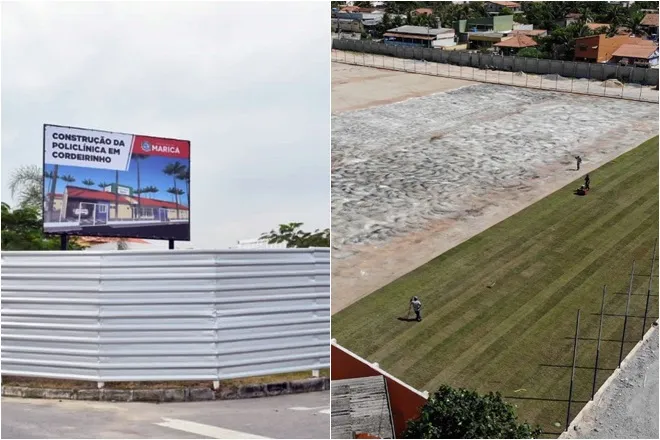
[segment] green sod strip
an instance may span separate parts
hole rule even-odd
[[[592,189],[586,197],[575,196],[572,191],[584,181],[581,173],[578,180],[341,311],[332,317],[332,332],[338,343],[373,362],[416,388],[432,392],[442,384],[473,389],[480,392],[499,391],[518,407],[519,419],[542,425],[545,432],[560,434],[565,420],[571,368],[573,336],[577,310],[582,309],[580,335],[572,417],[590,400],[602,288],[608,285],[597,388],[601,385],[617,366],[624,318],[606,314],[624,314],[631,264],[637,260],[629,315],[643,317],[648,285],[650,271],[652,248],[658,233],[658,140],[657,136],[590,174]],[[624,355],[630,351],[642,334],[642,318],[628,318]],[[409,298],[418,295],[423,303],[423,321],[419,323],[398,320],[406,315]],[[658,308],[658,278],[654,277],[649,316],[656,317]],[[650,328],[654,319],[647,319],[646,329]]]

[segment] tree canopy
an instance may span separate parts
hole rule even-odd
[[[473,438],[496,439],[506,438],[510,439],[533,438],[538,438],[541,433],[540,427],[533,428],[526,423],[518,424],[514,406],[503,401],[499,393],[491,393],[481,396],[477,392],[464,389],[455,389],[443,384],[438,391],[431,396],[421,411],[421,415],[417,420],[409,421],[406,430],[403,434],[403,438],[416,439],[466,439]]]
[[[316,230],[312,233],[303,231],[300,227],[304,224],[294,222],[286,224],[280,224],[278,230],[272,230],[268,233],[264,233],[260,238],[268,241],[269,244],[273,244],[286,243],[287,248],[330,247],[330,229]]]
[[[19,250],[60,250],[60,241],[59,237],[48,237],[43,235],[40,213],[37,209],[30,207],[12,209],[9,205],[3,202],[2,207],[1,240],[1,249],[10,251]],[[68,250],[77,250],[84,249],[74,239],[68,239]]]

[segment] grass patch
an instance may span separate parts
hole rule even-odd
[[[59,379],[39,378],[11,376],[2,376],[2,386],[34,387],[39,388],[62,389],[88,389],[97,387],[96,382]],[[144,382],[105,382],[104,389],[149,389],[168,388],[172,389],[177,388],[212,388],[213,381],[180,381],[152,382],[146,381]],[[255,384],[273,383],[313,378],[311,371],[289,373],[233,379],[220,381],[221,387]],[[320,372],[320,377],[329,377],[329,369],[322,369]]]
[[[572,193],[582,182],[582,177],[555,193],[467,241],[352,305],[332,317],[332,333],[339,343],[419,389],[432,392],[442,384],[473,389],[480,392],[499,391],[518,407],[519,419],[540,424],[545,432],[561,432],[565,420],[572,358],[572,341],[577,310],[582,310],[574,400],[582,402],[572,405],[572,416],[576,415],[590,397],[602,287],[608,285],[605,310],[609,314],[624,314],[631,263],[637,261],[630,315],[643,315],[649,278],[640,276],[649,274],[653,244],[658,235],[658,136],[589,174],[592,191],[583,198]],[[624,317],[606,316],[604,320],[598,387],[617,366]],[[409,298],[418,295],[424,304],[422,323],[398,320],[407,310]],[[629,317],[624,355],[640,339],[643,331],[641,319]],[[650,316],[658,317],[657,289],[658,278],[654,278]],[[654,274],[659,273],[656,260]]]

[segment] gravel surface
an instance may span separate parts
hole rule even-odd
[[[560,91],[589,94],[601,96],[623,97],[629,99],[650,101],[658,103],[660,93],[649,86],[642,87],[633,83],[625,84],[623,88],[601,80],[576,79],[564,77],[556,74],[539,75],[531,73],[478,69],[470,67],[391,57],[366,53],[357,53],[333,50],[331,56],[333,61],[364,66],[437,76],[444,76],[468,80]]]
[[[479,84],[386,105],[334,114],[332,125],[333,313],[545,196],[657,134],[657,105],[628,101],[486,84]],[[574,155],[583,156],[583,171],[576,173]],[[597,176],[592,176],[592,186],[597,185]]]
[[[659,435],[658,419],[659,415],[659,394],[658,329],[656,325],[649,336],[638,350],[627,359],[619,372],[595,397],[594,404],[584,408],[573,423],[576,429],[571,428],[559,438],[629,439],[633,438],[658,439]]]

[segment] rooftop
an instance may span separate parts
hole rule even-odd
[[[514,30],[508,33],[510,35],[519,35],[517,34],[530,36],[530,37],[543,35],[547,33],[547,30],[541,29],[535,29],[531,30]]]
[[[655,14],[651,13],[650,14],[646,14],[641,23],[640,24],[644,26],[649,26],[658,27],[659,25],[659,14],[655,13]]]
[[[91,199],[101,201],[114,202],[118,200],[120,204],[129,204],[133,205],[137,204],[137,196],[128,197],[123,195],[117,195],[111,192],[101,191],[67,185],[66,190],[68,197],[73,198]],[[140,196],[140,205],[144,207],[159,207],[172,209],[176,209],[177,205],[173,202],[155,199],[146,198],[145,196]],[[183,204],[179,203],[177,207],[181,210],[187,210],[188,208]]]
[[[658,49],[657,46],[640,45],[630,44],[624,44],[614,51],[612,55],[614,57],[636,58],[639,59],[649,59],[654,52]]]
[[[419,8],[414,11],[417,15],[433,15],[433,10],[430,8]]]
[[[511,37],[493,45],[497,47],[518,48],[533,47],[539,45],[532,38],[526,35],[521,34],[517,34]]]
[[[587,23],[586,26],[591,30],[596,30],[604,27],[609,29],[610,25],[606,23]]]
[[[331,381],[331,438],[353,439],[355,434],[367,434],[371,436],[386,439],[394,438],[391,414],[389,406],[385,377],[380,376],[364,377],[351,379],[335,380]]]
[[[436,36],[441,34],[450,33],[455,33],[454,29],[450,28],[430,28],[422,26],[417,26],[405,25],[396,28],[388,29],[387,32],[392,33],[429,36],[430,35]]]
[[[521,6],[519,3],[507,1],[490,1],[489,3],[495,4],[503,7],[514,8],[520,8]]]

